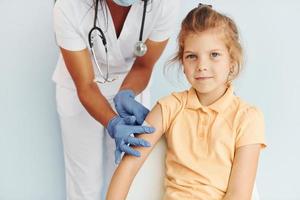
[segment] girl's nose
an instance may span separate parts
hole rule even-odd
[[[207,70],[207,66],[206,68],[207,64],[202,61],[203,62],[199,61],[197,68],[198,71],[206,71]]]

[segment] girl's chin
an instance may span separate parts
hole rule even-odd
[[[209,93],[213,91],[215,89],[213,87],[205,86],[206,85],[203,85],[199,86],[193,86],[197,91],[197,92],[205,94],[205,93]]]
[[[199,89],[195,88],[196,89],[198,94],[203,95],[207,95],[212,93],[214,91],[212,90],[206,90],[202,89],[198,90]]]

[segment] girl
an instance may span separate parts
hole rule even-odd
[[[182,63],[185,76],[192,87],[187,91],[172,94],[160,100],[146,118],[147,122],[157,129],[153,135],[141,135],[140,137],[151,142],[152,147],[148,149],[139,147],[134,149],[141,151],[142,158],[137,159],[131,156],[125,156],[113,176],[106,200],[120,200],[125,199],[134,177],[148,155],[161,136],[165,135],[167,142],[166,167],[165,185],[166,189],[164,199],[169,200],[247,200],[251,198],[261,147],[265,147],[264,138],[264,122],[262,113],[255,107],[250,105],[235,95],[231,82],[239,74],[242,62],[242,50],[236,25],[230,18],[214,10],[210,7],[201,4],[190,12],[183,21],[179,37],[179,51],[174,60],[178,60]]]

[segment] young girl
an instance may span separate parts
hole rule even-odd
[[[157,129],[154,134],[146,134],[138,136],[151,142],[152,148],[134,148],[141,152],[141,159],[130,156],[125,156],[116,171],[111,182],[107,198],[109,200],[120,200],[125,199],[135,175],[160,137],[165,135],[167,142],[166,167],[165,185],[166,189],[164,199],[169,200],[250,200],[255,179],[260,150],[265,147],[264,134],[264,122],[262,113],[256,108],[248,104],[235,95],[231,81],[239,74],[242,62],[242,51],[236,25],[230,18],[217,12],[210,7],[201,4],[196,8],[192,10],[183,21],[179,37],[179,51],[175,59],[182,63],[184,74],[192,87],[187,91],[172,94],[160,100],[148,115],[145,121]]]

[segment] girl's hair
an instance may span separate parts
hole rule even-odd
[[[170,60],[169,64],[179,61],[182,64],[183,53],[184,49],[184,42],[186,38],[189,34],[195,34],[212,29],[216,29],[219,33],[223,34],[224,41],[229,53],[232,63],[234,63],[233,70],[231,76],[231,80],[235,78],[240,73],[243,62],[243,54],[241,45],[239,41],[239,35],[238,30],[236,25],[232,19],[212,9],[210,5],[199,4],[199,6],[190,11],[181,24],[181,28],[180,32],[178,36],[178,41],[179,49],[175,56]]]

